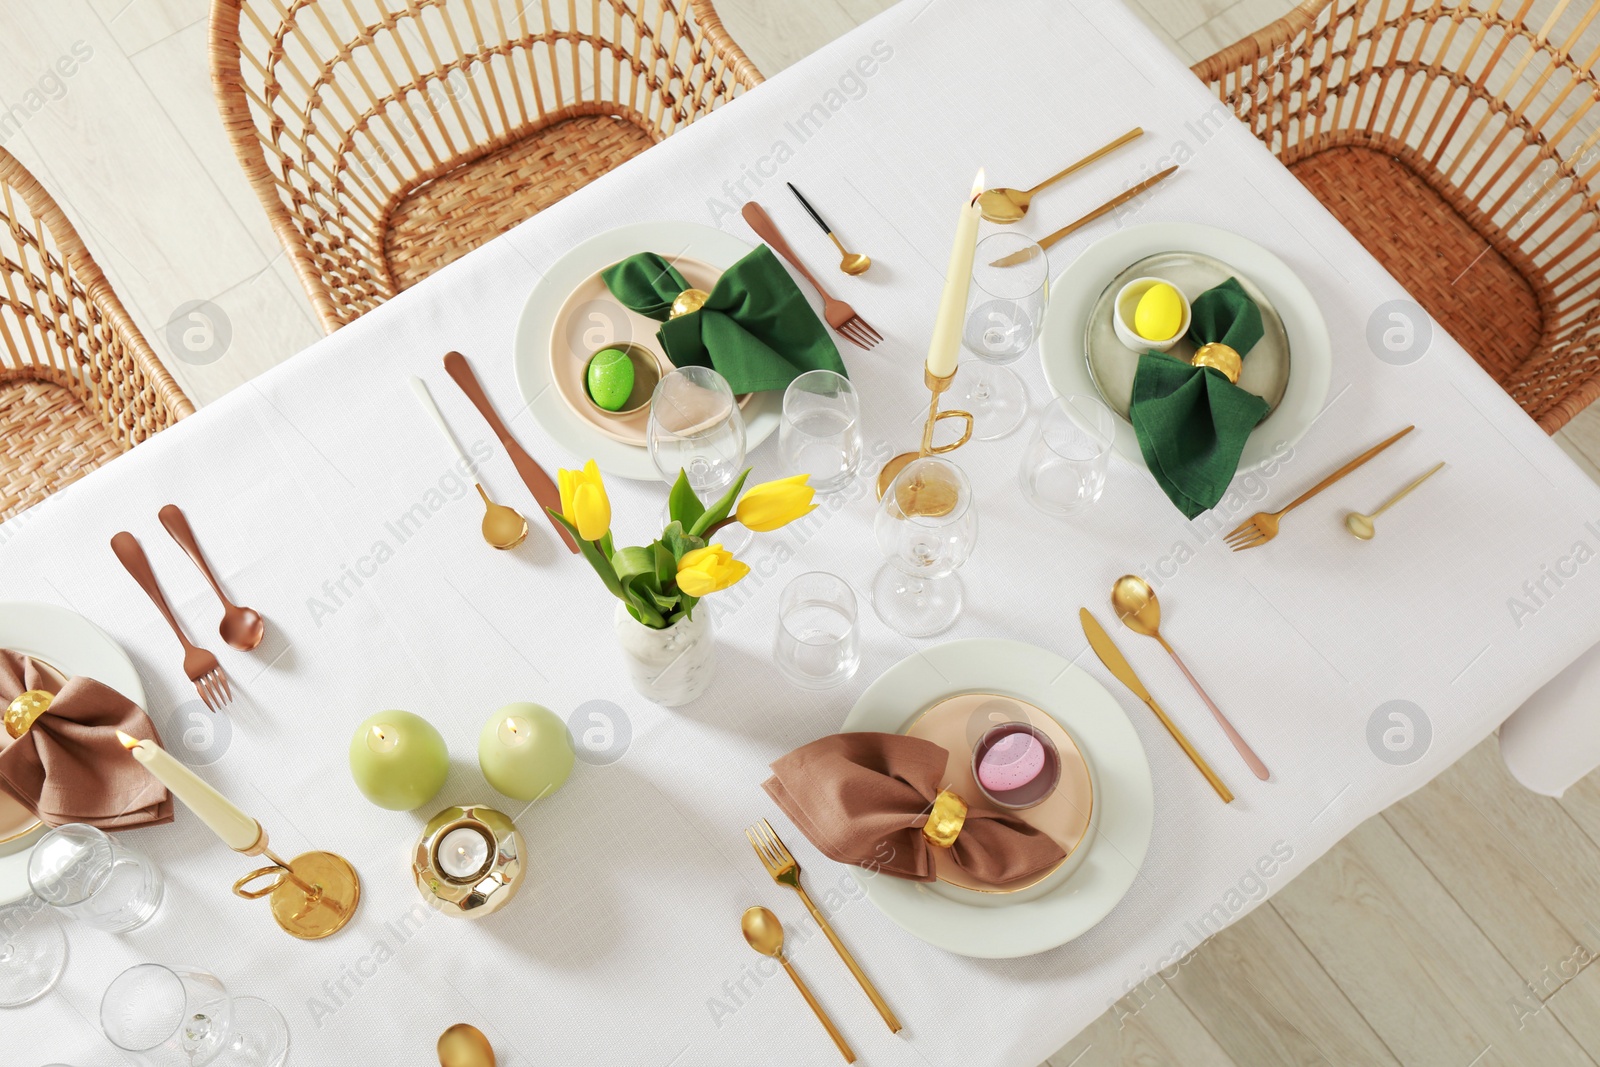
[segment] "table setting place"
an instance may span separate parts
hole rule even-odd
[[[1171,972],[1368,817],[1442,771],[1600,635],[1600,603],[1553,561],[1600,541],[1600,494],[1437,323],[1426,356],[1404,364],[1374,354],[1370,322],[1406,291],[1117,4],[1010,0],[984,19],[940,0],[901,4],[0,528],[0,1021],[26,1062],[259,1065],[353,1062],[595,1065],[828,1063],[1036,1065],[1152,975]],[[816,102],[833,116],[803,137],[792,121]],[[859,99],[834,88],[874,59]],[[1532,582],[1536,613],[1507,611]]]

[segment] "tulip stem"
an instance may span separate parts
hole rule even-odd
[[[700,536],[709,543],[713,535],[722,528],[738,522],[737,516],[731,515],[714,524],[710,527]]]

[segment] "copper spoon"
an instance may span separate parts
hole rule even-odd
[[[235,605],[228,599],[205,559],[184,514],[176,505],[169,504],[160,509],[158,515],[165,529],[186,552],[208,581],[224,607],[224,615],[219,628],[220,635],[226,644],[241,651],[251,651],[260,645],[265,633],[264,618],[253,609]]]
[[[1159,631],[1160,613],[1159,601],[1150,585],[1136,575],[1124,575],[1115,582],[1111,596],[1112,607],[1126,627],[1137,633],[1155,638],[1168,653],[1209,709],[1232,744],[1258,779],[1267,780],[1270,775],[1266,766],[1237,732]]]
[[[491,1044],[480,1030],[471,1024],[459,1023],[448,1027],[438,1039],[436,1049],[441,1067],[495,1067],[496,1059]]]
[[[784,930],[777,916],[766,907],[752,906],[745,911],[741,919],[741,929],[748,944],[759,953],[778,960],[831,1038],[847,1063],[854,1063],[856,1058],[853,1051],[830,1017],[784,954]]]

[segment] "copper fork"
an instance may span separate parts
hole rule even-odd
[[[804,265],[787,243],[768,214],[757,202],[751,201],[743,205],[741,212],[745,220],[762,239],[806,278],[822,297],[824,304],[824,317],[830,327],[853,343],[864,349],[871,349],[882,340],[881,335],[846,303],[833,297]]]
[[[1358,456],[1328,476],[1275,513],[1257,513],[1226,536],[1226,543],[1236,551],[1257,547],[1277,537],[1280,521],[1283,516],[1367,462],[1411,431],[1415,426],[1408,426],[1399,432]]]
[[[746,828],[747,838],[775,882],[794,890],[878,1011],[892,1032],[900,1032],[902,1025],[870,980],[802,886],[800,879],[800,866],[775,833],[767,819]]]
[[[124,531],[112,536],[111,547],[126,569],[154,603],[171,627],[184,649],[184,673],[194,683],[201,700],[214,712],[231,702],[231,692],[227,678],[214,654],[190,643],[171,611],[159,586],[147,557],[132,534]]]

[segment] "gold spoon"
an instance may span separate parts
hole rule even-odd
[[[866,272],[873,263],[867,255],[849,252],[843,245],[830,226],[792,183],[785,183],[793,194],[834,244],[843,257],[840,266],[841,271],[851,276],[857,276]]]
[[[754,906],[742,913],[741,926],[745,940],[760,954],[777,959],[782,965],[807,1003],[812,1009],[835,1043],[847,1063],[855,1063],[855,1055],[826,1012],[783,954],[784,931],[775,913],[764,907]]]
[[[521,544],[528,534],[528,525],[525,518],[512,508],[493,502],[480,484],[474,485],[487,508],[480,529],[485,541],[496,549],[509,550]],[[464,470],[472,470],[472,465],[460,448],[422,379],[413,376],[410,380],[414,392],[456,454]]]
[[[1044,188],[1084,167],[1116,149],[1141,136],[1144,131],[1137,127],[1073,163],[1060,172],[1027,190],[999,188],[984,191],[979,195],[978,203],[982,218],[993,223],[1006,224],[1021,220],[1027,213],[1032,197]]]
[[[1446,465],[1442,461],[1431,469],[1413,481],[1397,493],[1370,515],[1354,512],[1347,514],[1345,524],[1349,531],[1356,537],[1363,540],[1371,540],[1375,534],[1374,520],[1406,496],[1424,481]]]
[[[483,1033],[472,1024],[458,1023],[446,1029],[439,1037],[436,1048],[441,1067],[495,1067],[496,1059],[491,1045]]]
[[[1266,766],[1237,732],[1159,631],[1160,611],[1158,598],[1147,582],[1135,575],[1124,575],[1115,582],[1111,596],[1111,602],[1114,610],[1125,626],[1137,633],[1155,638],[1166,651],[1210,710],[1227,737],[1258,779],[1267,780],[1270,775]]]

